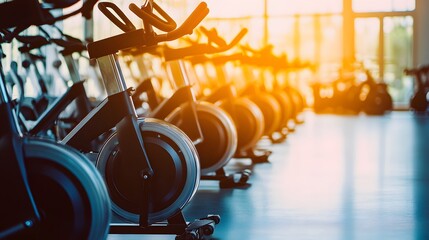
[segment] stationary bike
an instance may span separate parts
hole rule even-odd
[[[148,116],[167,120],[185,131],[188,135],[193,133],[188,130],[190,122],[185,120],[191,114],[195,114],[197,122],[192,124],[199,125],[201,132],[202,140],[196,143],[197,150],[200,157],[201,169],[203,175],[201,179],[218,180],[222,188],[241,186],[245,185],[249,177],[249,171],[242,172],[232,175],[227,175],[223,168],[230,160],[236,150],[237,144],[237,135],[235,127],[231,118],[224,110],[210,103],[202,101],[195,101],[195,97],[190,84],[191,76],[188,76],[188,72],[182,59],[190,55],[205,53],[201,44],[196,52],[192,47],[178,48],[174,49],[166,46],[158,46],[156,50],[151,54],[161,55],[166,61],[164,64],[169,76],[170,81],[175,88],[180,87],[174,92],[172,96],[161,101],[152,84],[154,80],[145,73],[152,72],[150,61],[144,61],[139,52],[144,51],[144,49],[136,50],[133,53],[139,57],[135,57],[127,64],[137,63],[140,74],[133,74],[135,79],[140,83],[137,87],[133,97],[135,103],[143,104],[140,97],[143,92],[147,97],[147,102],[150,107],[151,111]],[[190,105],[196,106],[192,112],[184,112]],[[216,176],[205,176],[207,175],[216,172]],[[144,80],[139,80],[142,76]],[[133,72],[130,65],[131,72]]]
[[[258,163],[267,162],[271,152],[266,150],[256,150],[255,148],[263,133],[264,122],[262,113],[258,106],[249,99],[245,97],[238,97],[236,89],[234,85],[228,78],[225,73],[224,65],[229,62],[237,61],[241,58],[241,54],[223,55],[218,54],[214,56],[196,56],[188,60],[194,65],[189,69],[189,73],[192,73],[194,79],[200,79],[196,84],[199,85],[200,91],[201,99],[217,104],[227,111],[233,119],[237,128],[238,138],[238,143],[237,150],[234,156],[236,158],[250,158],[253,163]],[[206,49],[212,49],[213,43],[221,47],[226,46],[226,41],[220,37],[215,29],[209,30],[201,27],[201,32],[207,36],[208,42]],[[195,68],[198,67],[203,68],[208,67],[214,67],[215,71],[215,76],[203,76],[197,74]],[[239,35],[244,35],[247,31],[242,31]],[[200,50],[204,49],[199,43]],[[236,44],[239,41],[231,41]],[[204,94],[207,89],[209,93]],[[203,84],[204,81],[208,87]]]
[[[427,75],[429,67],[427,66],[421,66],[423,67],[412,69],[405,69],[404,72],[407,76],[408,75],[414,76],[416,84],[415,83],[415,88],[414,93],[411,99],[410,100],[410,108],[414,110],[414,111],[418,113],[422,113],[426,112],[429,104],[428,93],[429,93],[428,80],[428,75]],[[426,76],[426,83],[425,85],[424,78],[425,74]]]
[[[7,74],[7,79],[12,79],[14,83],[19,89],[22,101],[20,103],[21,112],[27,120],[36,120],[40,115],[48,106],[53,100],[50,94],[48,94],[48,88],[37,68],[36,62],[41,62],[46,59],[42,56],[31,53],[29,52],[37,47],[38,48],[49,43],[46,39],[42,38],[22,36],[17,36],[16,38],[22,45],[18,49],[21,53],[21,55],[24,59],[21,65],[25,70],[27,76],[23,79],[29,79],[35,96],[31,97],[24,96],[24,86],[25,82],[18,73],[18,63],[13,61],[11,64],[11,70]],[[26,44],[27,41],[31,41],[33,44]]]
[[[288,98],[291,103],[292,109],[292,117],[291,115],[292,120],[295,125],[304,123],[304,119],[301,115],[304,110],[306,106],[306,101],[304,97],[300,91],[294,86],[290,82],[287,75],[283,84],[279,84],[279,82],[277,79],[277,75],[279,72],[283,72],[283,74],[287,74],[291,71],[295,71],[300,69],[307,68],[311,67],[309,63],[302,63],[299,61],[292,61],[291,63],[287,62],[285,64],[286,56],[281,57],[284,58],[280,65],[275,67],[273,73],[276,79],[275,80],[276,87],[280,87],[281,90],[286,93]],[[288,127],[289,132],[295,129]]]
[[[54,42],[61,45],[63,49],[61,53],[68,64],[72,85],[60,96],[54,97],[48,94],[48,90],[41,75],[38,71],[35,62],[31,62],[26,60],[24,61],[26,69],[33,69],[37,77],[37,81],[33,81],[33,85],[41,89],[45,88],[46,90],[40,93],[40,97],[31,100],[31,104],[18,104],[19,110],[24,111],[22,124],[24,129],[29,135],[36,136],[45,136],[48,130],[52,130],[55,135],[50,137],[57,140],[61,140],[69,129],[64,128],[65,124],[73,126],[77,124],[91,109],[90,103],[87,97],[84,86],[84,81],[80,81],[77,68],[73,65],[74,61],[72,57],[72,53],[84,51],[82,43],[70,42],[60,39],[50,39],[49,42],[46,38],[39,36],[19,36],[20,42],[24,43],[24,46],[20,48],[22,52],[25,50],[27,56],[37,58],[30,53],[31,50]],[[18,82],[23,82],[22,78],[15,71],[11,71],[11,75]],[[73,112],[69,112],[65,119],[62,114],[72,103],[74,103],[72,108]],[[30,127],[26,124],[29,120],[33,122]],[[21,95],[24,95],[24,89],[21,85]],[[26,101],[28,98],[24,98]]]
[[[285,56],[275,56],[272,52],[272,45],[269,45],[260,50],[252,50],[253,54],[258,56],[252,56],[258,58],[260,62],[259,64],[260,72],[259,78],[264,81],[263,87],[265,91],[274,97],[279,104],[280,108],[280,122],[278,127],[275,132],[270,136],[270,140],[274,143],[281,142],[286,139],[286,138],[289,133],[294,131],[294,126],[291,125],[292,121],[296,119],[298,108],[291,91],[286,90],[279,84],[278,73],[287,64],[287,60]]]
[[[361,93],[360,98],[362,102],[362,109],[366,114],[375,115],[381,115],[388,111],[393,110],[393,103],[392,98],[389,93],[387,87],[386,83],[376,83],[369,70],[366,70],[365,73],[367,77],[366,81],[362,82],[360,86]]]
[[[281,106],[277,99],[272,95],[265,91],[264,80],[259,77],[261,76],[256,76],[253,70],[253,66],[259,66],[260,62],[258,57],[254,58],[245,53],[241,60],[241,64],[240,68],[242,69],[244,78],[248,83],[241,93],[240,92],[241,96],[246,96],[256,104],[257,104],[263,113],[264,117],[264,135],[271,139],[273,143],[276,142],[280,142],[284,140],[284,136],[278,139],[274,139],[273,136],[276,132],[282,125],[281,121],[282,119],[282,113]],[[248,52],[247,47],[242,47],[243,51]]]
[[[305,100],[298,90],[293,87],[289,83],[287,75],[281,83],[278,77],[280,72],[287,73],[291,70],[307,67],[307,65],[296,61],[292,62],[288,62],[287,56],[285,54],[276,56],[273,52],[273,45],[268,45],[260,49],[254,49],[249,46],[242,46],[243,50],[251,54],[251,59],[249,59],[254,66],[260,68],[260,73],[259,77],[262,82],[262,89],[274,97],[280,106],[280,123],[276,132],[281,135],[276,140],[273,136],[269,136],[273,142],[281,142],[289,132],[293,132],[295,129],[295,125],[303,123],[299,116],[299,115],[303,110],[305,106]]]
[[[313,106],[316,113],[320,113],[328,111],[333,111],[336,113],[358,114],[362,108],[362,103],[359,97],[361,91],[360,86],[356,82],[355,72],[345,69],[339,69],[338,74],[338,78],[333,81],[329,83],[314,83],[312,87],[313,89],[314,102]]]
[[[194,67],[200,67],[203,63],[207,68],[212,62],[215,69],[215,79],[216,83],[209,84],[210,92],[205,94],[202,94],[201,99],[217,104],[231,115],[237,128],[238,140],[237,150],[233,158],[241,159],[246,158],[251,159],[253,164],[268,162],[268,158],[271,153],[271,151],[264,149],[258,149],[257,144],[263,135],[264,121],[264,115],[257,105],[247,97],[238,96],[236,88],[233,83],[230,82],[224,71],[224,66],[225,62],[235,61],[236,57],[235,55],[227,55],[210,57],[198,57],[192,60]],[[204,86],[201,86],[201,92],[206,92]],[[208,76],[198,76],[199,80],[203,77],[208,79]]]
[[[136,29],[125,15],[115,4],[107,2],[98,3],[98,8],[112,21],[119,25],[125,33],[90,43],[87,47],[90,58],[97,60],[108,97],[88,114],[61,142],[85,151],[93,139],[103,133],[114,129],[112,134],[104,143],[96,157],[96,165],[106,183],[112,202],[112,207],[116,223],[111,225],[110,232],[123,234],[136,233],[144,234],[151,233],[177,234],[183,238],[200,239],[213,233],[214,227],[221,219],[217,216],[210,216],[188,224],[183,216],[182,209],[193,197],[198,187],[200,176],[200,170],[197,152],[192,142],[183,132],[173,125],[160,120],[147,118],[138,118],[131,98],[132,90],[127,88],[118,60],[117,52],[126,49],[146,47],[155,45],[160,42],[173,40],[187,34],[192,33],[193,28],[209,13],[206,3],[201,3],[182,25],[177,28],[171,18],[165,23],[161,20],[154,18],[153,26],[168,26],[167,33],[147,35],[144,29]],[[152,9],[160,9],[151,1],[138,10],[153,16]]]
[[[2,116],[2,123],[0,127],[0,147],[2,167],[0,169],[0,186],[3,192],[0,202],[0,211],[2,215],[0,222],[0,239],[106,239],[110,220],[110,201],[103,181],[96,169],[82,154],[70,147],[61,145],[50,141],[36,139],[23,136],[17,124],[17,115],[5,84],[5,77],[2,64],[0,64],[0,116]],[[23,17],[19,19],[10,19],[0,23],[1,28],[20,26],[28,26],[43,20],[34,18],[35,12],[38,17],[41,10],[38,1],[14,1],[0,4],[0,12],[14,13]],[[4,55],[0,46],[0,55]],[[0,36],[3,44],[3,35]]]

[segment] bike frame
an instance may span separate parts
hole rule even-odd
[[[87,115],[60,143],[69,145],[77,149],[84,150],[90,145],[92,140],[104,133],[115,127],[118,135],[119,148],[121,152],[122,157],[129,167],[130,171],[126,177],[137,173],[141,177],[142,183],[142,193],[146,194],[143,198],[140,215],[141,219],[140,223],[147,226],[148,206],[146,199],[148,199],[148,191],[145,191],[149,184],[149,180],[154,173],[150,165],[145,149],[140,127],[137,121],[137,115],[131,97],[130,89],[126,89],[126,85],[115,54],[109,54],[109,55],[98,57],[97,60],[108,97]]]
[[[76,116],[79,120],[84,118],[91,110],[90,103],[87,97],[84,85],[84,81],[80,80],[78,69],[72,56],[72,52],[63,56],[67,65],[73,84],[62,96],[57,98],[54,102],[51,103],[48,107],[37,120],[33,128],[29,130],[29,135],[36,135],[40,133],[49,129],[53,125],[55,121],[61,113],[63,111],[69,106],[72,101],[76,100]]]
[[[176,90],[171,97],[160,102],[156,95],[155,90],[151,82],[151,79],[145,79],[137,86],[136,91],[133,96],[134,103],[141,103],[139,97],[143,92],[147,93],[149,102],[148,103],[152,111],[148,116],[159,119],[165,119],[171,112],[180,107],[183,112],[182,116],[184,117],[187,124],[183,125],[181,128],[196,145],[202,141],[204,137],[203,137],[198,119],[196,107],[196,98],[189,81],[185,72],[185,68],[181,60],[174,60],[166,63],[170,77],[174,83]],[[140,71],[143,71],[147,72],[149,67],[144,64],[143,59],[136,59]]]
[[[0,152],[2,153],[1,162],[2,166],[0,169],[0,187],[3,193],[1,198],[0,211],[2,216],[0,224],[0,239],[8,237],[31,227],[41,219],[30,190],[26,173],[24,161],[23,145],[25,140],[17,127],[17,119],[13,112],[8,94],[6,90],[5,79],[1,63],[0,65],[0,116],[2,116],[2,123],[0,126]]]

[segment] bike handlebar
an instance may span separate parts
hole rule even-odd
[[[224,55],[214,56],[210,57],[204,56],[195,56],[188,59],[188,60],[194,64],[199,64],[209,62],[211,62],[216,65],[222,65],[228,62],[241,60],[243,58],[243,54],[241,53],[232,53],[234,54]]]
[[[273,56],[273,45],[269,44],[260,49],[255,49],[251,47],[248,45],[244,46],[243,44],[241,47],[241,49],[244,51],[250,52],[257,55],[266,57],[269,56]]]
[[[82,3],[81,12],[82,16],[86,18],[86,19],[90,19],[92,16],[92,12],[94,7],[98,0],[86,0],[88,1],[84,1],[83,5]]]
[[[61,54],[66,55],[70,54],[74,52],[81,52],[86,50],[85,44],[81,41],[75,38],[69,36],[65,39],[53,39],[55,38],[48,39],[44,37],[38,35],[32,36],[23,36],[19,35],[15,37],[19,42],[25,44],[17,49],[23,53],[29,53],[31,50],[36,49],[49,44],[53,43],[63,48],[63,50],[61,50]]]
[[[100,2],[98,5],[99,10],[114,24],[123,31],[128,32],[136,29],[134,25],[132,23],[122,11],[114,3],[110,2]],[[113,11],[119,18],[119,19],[113,15],[113,14],[109,9],[113,10]]]
[[[86,48],[85,44],[81,41],[75,41],[67,39],[68,40],[60,39],[51,39],[50,41],[58,46],[62,47],[63,48],[60,52],[63,56],[69,55],[76,52],[80,53],[86,50]]]
[[[163,51],[165,60],[168,61],[179,59],[191,56],[206,54],[210,54],[224,52],[231,49],[233,47],[238,44],[239,41],[244,37],[248,30],[244,27],[234,38],[229,44],[217,44],[219,47],[215,47],[210,44],[210,42],[205,44],[196,44],[186,47],[177,49],[167,48]],[[219,37],[216,38],[224,40]]]
[[[423,73],[427,73],[429,70],[429,65],[424,65],[420,66],[416,68],[408,69],[409,68],[404,69],[404,74],[409,75],[416,75],[416,76]]]
[[[420,73],[420,69],[404,69],[404,74],[409,75],[416,75]]]
[[[66,19],[79,13],[81,13],[84,18],[89,19],[92,17],[92,12],[93,8],[97,2],[99,0],[88,0],[83,2],[82,6],[78,9],[67,14],[54,18],[53,21],[54,22]]]
[[[243,28],[234,38],[228,45],[225,40],[219,36],[215,28],[208,30],[202,26],[198,29],[200,29],[202,33],[206,35],[210,43],[211,42],[212,42],[219,46],[221,48],[230,48],[238,44],[239,41],[246,35],[248,31],[247,28]]]
[[[281,68],[287,67],[291,67],[291,66],[288,62],[286,55],[275,55],[273,52],[273,45],[269,44],[260,49],[255,49],[251,47],[248,45],[244,45],[240,46],[244,54],[243,60],[242,61],[247,64],[263,66],[270,66],[278,69]],[[247,53],[251,53],[250,55]]]
[[[48,44],[49,42],[45,37],[39,36],[38,35],[34,36],[23,36],[19,35],[15,37],[16,39],[17,40],[22,43],[27,45],[42,46]]]
[[[423,65],[423,67],[422,65],[420,69],[426,73],[428,73],[429,71],[429,65]]]
[[[223,38],[219,37],[217,30],[214,28],[213,28],[209,30],[202,26],[198,29],[205,35],[206,35],[209,40],[213,42],[220,47],[225,47],[227,44],[225,40]]]
[[[209,10],[206,3],[205,2],[201,2],[189,16],[183,23],[183,24],[174,30],[165,34],[165,38],[160,36],[160,39],[165,39],[162,41],[169,41],[174,40],[186,35],[194,33],[193,32],[193,31],[209,13]]]
[[[175,21],[163,10],[162,10],[160,6],[154,2],[151,3],[153,4],[147,4],[147,5],[140,8],[132,2],[129,6],[129,9],[146,23],[150,24],[155,27],[162,31],[169,32],[175,29],[176,29],[177,25]],[[162,19],[154,14],[153,15],[152,8],[156,11],[165,19]]]
[[[105,39],[90,43],[87,46],[88,51],[90,58],[97,58],[111,54],[113,54],[120,50],[123,50],[131,48],[138,48],[152,46],[162,42],[171,41],[192,33],[194,28],[206,17],[209,12],[206,2],[201,2],[182,24],[182,25],[175,29],[164,34],[159,34],[147,35],[144,29],[133,30]]]
[[[19,51],[23,53],[25,53],[30,51],[33,49],[39,48],[46,45],[50,44],[49,40],[41,36],[21,36],[19,35],[15,37],[18,41],[24,44],[24,45],[18,48]]]
[[[248,32],[247,28],[243,28],[235,37],[230,43],[229,45],[231,49],[232,45],[233,46],[237,45],[247,33]]]

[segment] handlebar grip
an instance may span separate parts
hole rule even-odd
[[[220,47],[226,47],[227,45],[226,41],[220,37],[219,36],[216,30],[216,29],[212,28],[214,29],[209,30],[202,26],[199,28],[201,32],[205,35],[206,35],[209,40],[209,41],[213,42]]]
[[[196,44],[198,45],[194,45],[182,48],[176,49],[174,49],[166,47],[163,49],[163,54],[165,61],[170,61],[180,59],[187,57],[204,54],[206,53],[217,52],[215,48],[211,49],[208,49],[211,47],[204,44]]]
[[[209,10],[206,3],[205,2],[201,2],[189,16],[183,23],[183,24],[176,29],[172,31],[165,36],[166,40],[173,40],[181,37],[188,34],[192,34],[193,31],[198,24],[208,15],[209,11]]]
[[[90,19],[92,16],[92,12],[94,7],[98,0],[86,0],[88,1],[84,1],[83,5],[82,3],[81,12],[82,16],[86,18],[86,19]]]
[[[49,42],[45,37],[38,35],[32,36],[28,36],[18,35],[15,39],[24,44],[31,45],[45,45],[49,43]]]
[[[253,54],[256,52],[254,49],[253,49],[248,45],[240,45],[241,50],[244,52],[249,53],[249,52]]]
[[[237,45],[247,33],[248,31],[248,29],[247,28],[243,28],[236,36],[231,42],[229,45],[231,47]]]
[[[83,41],[81,39],[71,36],[67,34],[63,34],[65,33],[62,34],[64,38],[68,41],[76,43],[83,43]]]
[[[417,69],[404,69],[404,73],[407,75],[417,75],[419,72],[419,70]]]
[[[129,6],[129,9],[140,18],[145,22],[150,24],[162,31],[169,32],[175,29],[176,29],[177,25],[175,21],[157,4],[153,1],[152,5],[142,6],[144,7],[140,8],[132,2]],[[157,16],[152,13],[152,9],[151,8],[152,6],[165,20],[164,20]]]
[[[210,60],[215,64],[224,64],[228,62],[233,61],[241,60],[243,58],[243,54],[241,53],[235,53],[235,54],[219,56],[214,57]]]
[[[26,53],[34,49],[36,49],[49,44],[51,43],[45,38],[41,36],[19,36],[19,34],[16,38],[18,41],[24,43],[24,45],[18,48],[19,51],[23,53]]]
[[[135,27],[132,23],[120,9],[114,3],[110,2],[100,2],[98,5],[99,10],[112,22],[123,31],[126,32],[132,31],[136,29]],[[119,17],[120,19],[113,15],[112,13],[109,9],[113,10]]]
[[[367,77],[367,81],[372,82],[374,82],[375,81],[370,71],[371,70],[366,69],[365,72],[365,73]]]
[[[194,45],[198,44],[198,41],[196,40],[194,40],[188,37],[182,37],[181,40],[183,40],[183,41],[188,43],[192,45]]]
[[[428,72],[429,70],[429,65],[424,65],[419,68],[424,72]]]
[[[195,9],[191,14],[185,21],[182,25],[185,29],[187,34],[191,34],[193,31],[209,13],[209,10],[206,3],[205,2],[201,2]]]

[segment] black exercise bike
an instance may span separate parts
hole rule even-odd
[[[15,109],[15,104],[6,88],[5,77],[2,64],[0,64],[0,116],[2,116],[2,123],[0,127],[0,148],[1,156],[0,161],[2,165],[0,169],[0,186],[3,192],[0,202],[0,211],[2,215],[0,222],[0,239],[106,239],[111,214],[109,197],[101,176],[90,161],[83,155],[71,147],[62,145],[49,141],[23,136],[17,122],[17,113]],[[38,1],[14,1],[0,4],[0,12],[16,13],[20,18],[12,18],[0,23],[0,28],[23,27],[43,22],[39,15],[42,11]],[[0,35],[4,47],[5,35]],[[7,41],[11,41],[10,36]],[[4,52],[0,51],[1,56]]]
[[[405,69],[404,72],[407,75],[414,76],[415,82],[414,94],[413,95],[410,100],[410,108],[414,110],[417,113],[424,113],[426,112],[429,105],[429,99],[428,95],[429,91],[429,83],[428,79],[429,75],[428,76],[429,70],[429,66],[420,66],[422,67],[411,69]]]
[[[110,233],[154,233],[177,234],[184,238],[199,239],[214,232],[214,227],[221,219],[217,216],[211,216],[188,224],[181,211],[192,198],[197,190],[200,178],[200,170],[198,156],[195,147],[189,137],[173,125],[161,120],[146,118],[138,118],[131,97],[133,91],[126,86],[118,60],[117,52],[126,49],[154,46],[160,42],[170,41],[190,33],[208,13],[208,7],[203,1],[178,29],[175,23],[158,5],[149,0],[145,5],[135,11],[144,22],[152,25],[167,33],[161,34],[149,33],[142,29],[136,29],[122,11],[114,3],[102,2],[97,7],[113,22],[126,32],[112,37],[90,43],[87,47],[90,58],[97,60],[108,97],[88,114],[61,142],[84,151],[90,146],[91,141],[106,132],[113,131],[96,155],[96,165],[106,183],[112,202],[114,221],[110,228]],[[163,21],[153,13],[154,8],[167,20]]]

